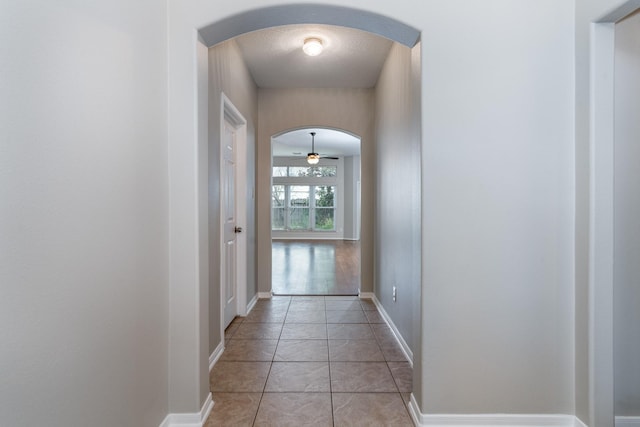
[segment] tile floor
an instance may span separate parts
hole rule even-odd
[[[328,296],[302,297],[292,296],[260,300],[246,318],[236,318],[225,332],[226,349],[210,374],[210,384],[215,405],[204,427],[224,426],[414,426],[406,408],[412,388],[412,371],[390,329],[384,322],[371,300],[361,300],[356,297],[340,297]]]

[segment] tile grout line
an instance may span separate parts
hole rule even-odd
[[[269,370],[266,376],[265,381],[256,412],[252,425],[254,427],[257,420],[257,416],[259,412],[266,390],[266,386],[268,382],[271,372],[275,358],[275,355],[277,351],[286,319],[286,314],[284,319],[277,339],[276,347],[272,356],[270,363]],[[287,315],[289,311],[290,301],[287,307]]]
[[[325,318],[326,322],[325,325],[325,329],[327,336],[327,361],[329,373],[329,382],[330,402],[332,426],[335,427],[335,422],[333,396],[332,384],[331,365],[330,353],[329,344],[329,332],[327,315],[326,310],[326,298],[325,300]]]

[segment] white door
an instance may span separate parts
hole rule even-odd
[[[224,329],[228,326],[237,314],[237,243],[236,234],[241,231],[236,222],[236,132],[234,127],[225,120],[222,141],[222,171],[221,194],[223,233],[223,249],[221,267],[222,289],[224,312]]]

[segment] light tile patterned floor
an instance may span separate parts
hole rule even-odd
[[[226,349],[210,374],[210,384],[215,405],[204,427],[238,426],[413,426],[406,407],[412,387],[412,371],[393,335],[370,300],[360,300],[356,297],[337,297],[331,296],[295,297],[274,297],[270,300],[260,300],[246,318],[236,318],[225,333]]]

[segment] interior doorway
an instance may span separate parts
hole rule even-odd
[[[272,292],[276,295],[358,295],[360,287],[360,138],[344,131],[317,127],[309,127],[284,132],[272,138],[271,187]]]

